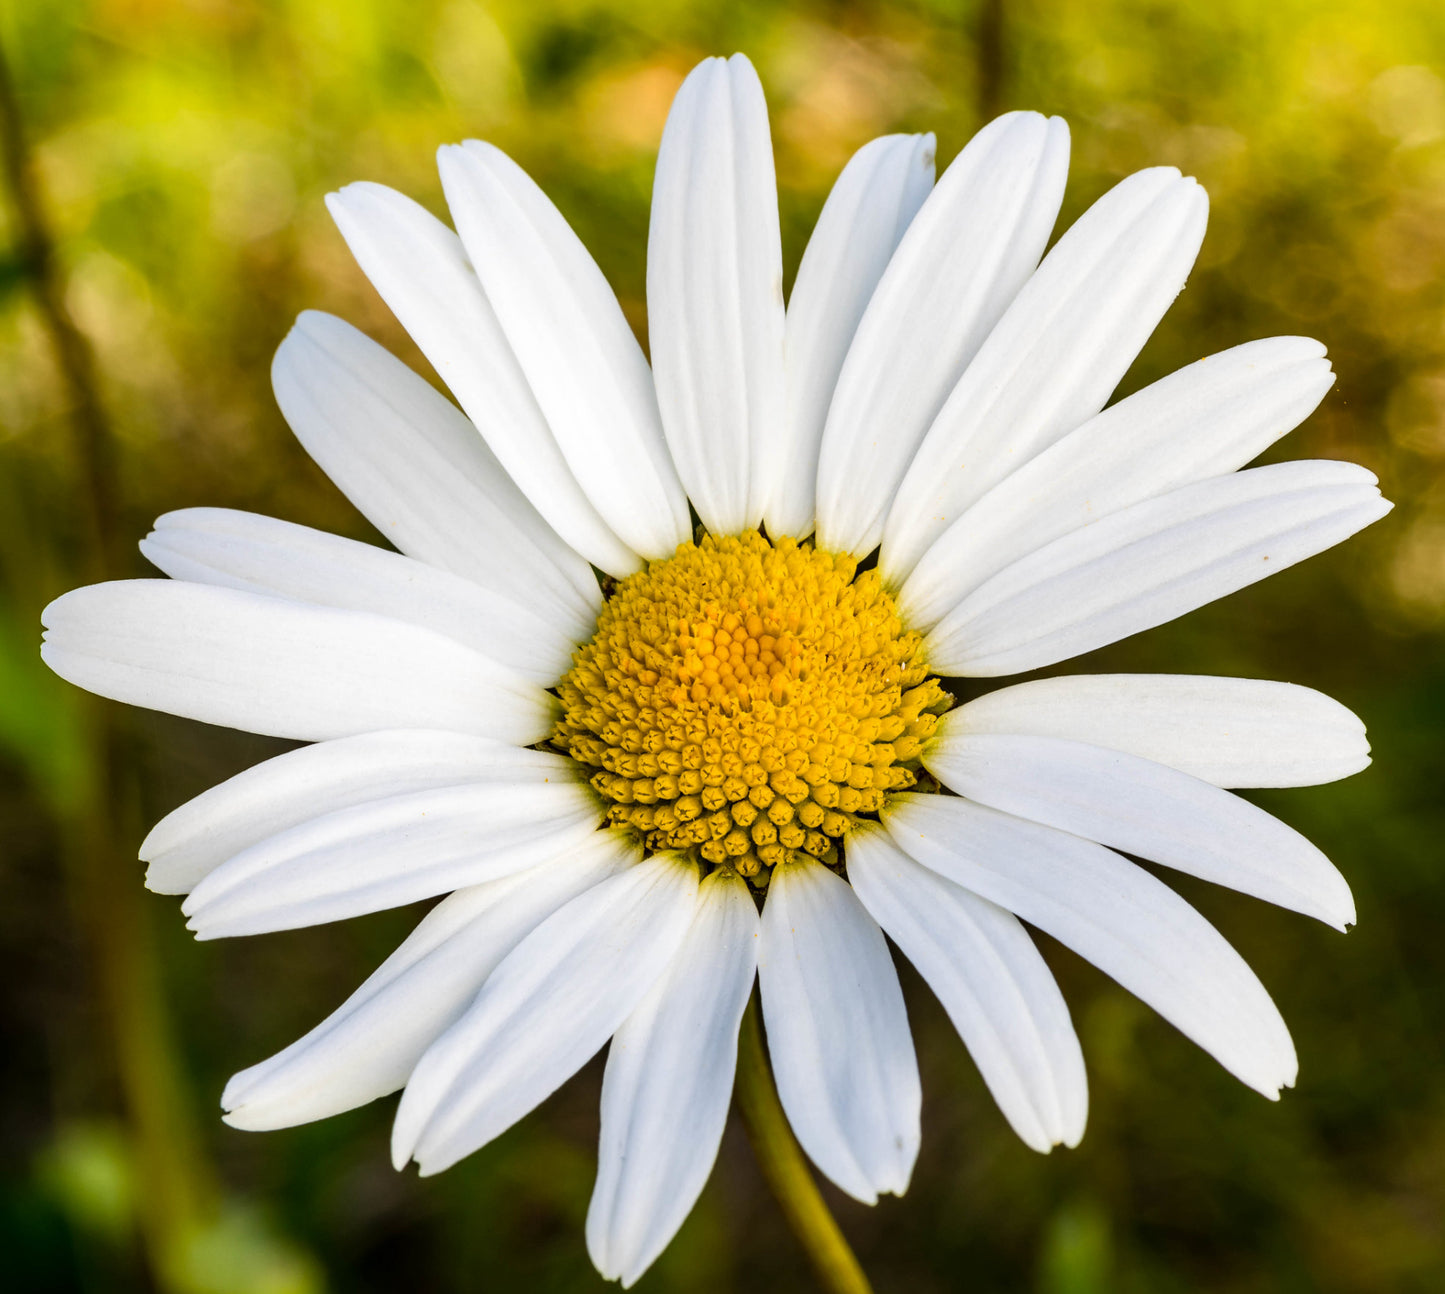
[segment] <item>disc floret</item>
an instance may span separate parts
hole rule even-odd
[[[685,850],[707,866],[730,867],[761,888],[777,864],[804,855],[838,867],[839,845],[860,816],[876,814],[889,794],[915,785],[919,754],[951,700],[920,659],[920,635],[905,630],[891,597],[873,570],[858,575],[856,560],[783,537],[774,543],[752,530],[736,537],[705,537],[619,583],[599,615],[597,630],[557,689],[564,709],[552,742],[596,771],[591,783],[609,803],[608,822],[638,829],[648,850]]]

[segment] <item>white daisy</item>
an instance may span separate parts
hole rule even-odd
[[[586,1240],[601,1273],[631,1283],[670,1241],[708,1177],[727,1115],[741,1016],[757,974],[777,1088],[796,1136],[823,1174],[860,1201],[906,1189],[919,1143],[920,1078],[886,931],[939,995],[1009,1123],[1036,1150],[1079,1141],[1086,1117],[1086,1073],[1065,1003],[1020,919],[1053,935],[1138,995],[1250,1086],[1273,1098],[1297,1073],[1292,1041],[1267,991],[1202,916],[1121,850],[1343,926],[1355,916],[1347,884],[1313,844],[1225,788],[1303,785],[1348,776],[1369,762],[1362,724],[1337,703],[1304,687],[1226,677],[1063,676],[1006,687],[954,709],[937,676],[991,677],[1042,668],[1164,622],[1339,542],[1388,511],[1370,472],[1339,461],[1240,468],[1307,416],[1333,380],[1320,344],[1269,338],[1208,358],[1100,411],[1187,277],[1205,230],[1204,192],[1169,167],[1135,173],[1100,198],[1039,263],[1064,191],[1069,136],[1061,120],[1013,112],[978,133],[934,188],[932,136],[886,136],[858,151],[824,206],[786,310],[766,104],[752,66],[742,57],[703,62],[680,89],[659,149],[648,252],[651,370],[603,276],[556,208],[511,160],[482,142],[441,150],[440,169],[457,234],[393,190],[356,183],[329,200],[350,249],[465,411],[341,320],[305,313],[275,357],[276,398],[303,445],[398,553],[242,512],[196,508],[163,516],[141,549],[170,578],[85,587],[49,606],[44,658],[62,676],[101,695],[216,724],[313,743],[238,775],[168,815],[142,844],[151,889],[178,894],[199,938],[293,929],[449,893],[342,1007],[293,1046],[234,1077],[222,1098],[232,1125],[263,1130],[318,1119],[401,1089],[393,1157],[432,1173],[477,1150],[534,1107],[608,1042],[598,1166]]]

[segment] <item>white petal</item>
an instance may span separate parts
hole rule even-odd
[[[939,412],[898,490],[885,526],[879,570],[890,583],[900,584],[925,550],[985,491],[1100,410],[1184,284],[1202,241],[1207,215],[1207,198],[1197,183],[1171,168],[1156,168],[1131,175],[1098,201],[1058,242],[1006,312]]]
[[[470,421],[426,381],[359,331],[334,316],[304,311],[276,353],[271,373],[278,404],[300,443],[358,509],[399,551],[538,608],[575,638],[589,634],[602,597],[593,569],[553,530],[511,480]]]
[[[1066,738],[1118,750],[1161,763],[1222,787],[1276,787],[1314,785],[1354,774],[1370,764],[1364,724],[1344,706],[1314,689],[1282,682],[1213,676],[1116,674],[1067,676],[1033,681],[996,690],[970,702],[944,719],[945,729],[968,734],[1005,733]]]
[[[913,1045],[897,976],[883,934],[848,884],[818,863],[809,860],[775,868],[763,909],[759,973],[769,1051],[780,1100],[800,1144],[820,1170],[844,1192],[870,1205],[881,1192],[904,1193],[919,1149],[921,1092]]]
[[[405,1089],[393,1130],[392,1153],[398,1169],[415,1157],[424,1176],[441,1171],[490,1141],[539,1104],[598,1051],[639,1004],[679,949],[695,914],[698,879],[696,867],[659,854],[598,885],[561,908],[524,939],[494,971],[467,1012],[424,1053]]]
[[[829,194],[799,265],[786,313],[787,447],[780,487],[764,517],[770,535],[803,537],[812,531],[819,456],[825,421],[840,371],[862,315],[894,251],[933,185],[935,141],[933,134],[884,136],[867,143],[850,159]]]
[[[848,877],[864,906],[927,980],[971,1052],[985,1081],[1014,1130],[1032,1148],[1046,1154],[1054,1144],[1078,1145],[1087,1116],[1087,1084],[1082,1053],[1065,1003],[1050,970],[1015,916],[943,878],[905,855],[880,826],[866,823],[850,833],[847,843]]]
[[[667,441],[683,483],[704,525],[715,534],[735,534],[760,522],[781,474],[785,409],[781,243],[771,142],[763,90],[751,64],[742,54],[701,62],[680,87],[664,130],[656,165],[648,247],[647,292],[652,365]]]
[[[1320,460],[1276,464],[1196,483],[1117,512],[1008,566],[969,595],[930,632],[923,648],[932,669],[946,675],[993,676],[1026,671],[1064,660],[1173,619],[1331,547],[1388,513],[1392,505],[1380,498],[1373,475],[1352,464]]]
[[[439,169],[454,222],[475,272],[572,473],[609,528],[634,550],[649,558],[666,558],[692,536],[687,501],[664,440],[652,379],[645,357],[600,269],[556,207],[511,158],[487,143],[472,141],[439,151]]]
[[[1341,930],[1356,919],[1349,885],[1319,849],[1278,819],[1232,793],[1151,760],[1085,743],[1050,737],[968,733],[951,724],[929,747],[922,762],[950,789],[979,803],[1104,844],[1323,920]]]
[[[1286,1026],[1264,987],[1240,956],[1189,904],[1143,869],[1094,843],[951,796],[906,794],[896,797],[881,816],[896,844],[917,861],[1057,938],[1169,1020],[1243,1082],[1271,1099],[1296,1080],[1297,1060]]]
[[[600,569],[620,578],[640,568],[638,556],[609,529],[580,486],[559,447],[457,236],[415,202],[379,184],[354,183],[327,197],[328,208],[359,265],[442,378],[523,494],[568,544]]]
[[[544,740],[555,722],[555,702],[539,688],[504,667],[433,631],[368,613],[312,606],[231,589],[167,580],[131,580],[94,585],[67,593],[45,608],[43,658],[63,678],[100,695],[176,715],[271,736],[315,741],[386,728],[442,728],[528,745]]]
[[[393,907],[506,876],[571,852],[598,827],[602,814],[588,788],[574,779],[558,780],[538,769],[499,767],[465,784],[400,794],[323,814],[261,841],[226,860],[200,880],[182,905],[190,929],[203,939],[253,934],[325,923]]]
[[[257,843],[324,814],[397,795],[487,779],[502,770],[531,771],[561,781],[580,781],[579,766],[567,758],[469,735],[435,730],[401,730],[367,733],[303,747],[255,765],[185,803],[157,823],[140,847],[140,858],[149,863],[145,884],[156,893],[185,894],[219,864]]]
[[[249,1130],[271,1130],[317,1120],[357,1107],[401,1088],[425,1049],[462,1014],[493,969],[523,937],[565,903],[635,861],[640,852],[620,831],[597,831],[568,856],[508,878],[457,891],[434,907],[402,944],[343,1005],[302,1038],[270,1058],[233,1076],[221,1098],[227,1124]]]
[[[226,586],[312,604],[375,613],[439,632],[497,661],[534,683],[548,687],[567,671],[576,643],[565,626],[512,598],[406,556],[288,522],[230,509],[196,508],[164,514],[140,548],[149,561],[174,579]]]
[[[603,1276],[630,1286],[666,1247],[696,1202],[716,1158],[732,1094],[740,1021],[751,990],[757,965],[758,913],[745,881],[714,872],[699,888],[697,913],[674,960],[611,1040],[602,1091],[598,1173],[587,1217],[588,1253]]]
[[[1311,413],[1334,380],[1322,346],[1307,338],[1280,337],[1249,343],[1192,364],[1108,408],[1003,479],[963,513],[923,555],[900,591],[899,609],[909,626],[926,631],[993,573],[1051,541],[1131,505],[1189,483],[1230,472],[1246,464]]]
[[[817,495],[819,545],[863,555],[878,544],[888,508],[921,440],[985,338],[1038,264],[1058,212],[1068,171],[1069,135],[1062,119],[1021,112],[1000,117],[977,134],[949,167],[909,227],[868,304],[838,379],[823,437]]]

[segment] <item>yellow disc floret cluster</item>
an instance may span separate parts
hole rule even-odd
[[[803,854],[839,866],[839,845],[859,816],[877,813],[888,794],[915,785],[918,755],[950,700],[920,659],[920,636],[904,630],[889,594],[873,571],[858,576],[853,558],[750,532],[734,538],[705,537],[619,583],[601,611],[595,637],[575,655],[573,667],[558,687],[564,713],[552,741],[576,759],[598,769],[591,783],[610,804],[609,822],[637,828],[649,850],[685,850],[707,865],[731,867],[761,888],[776,865]]]

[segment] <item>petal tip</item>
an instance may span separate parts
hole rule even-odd
[[[141,856],[140,861],[149,863],[143,882],[147,890],[153,893],[170,897],[184,895],[187,891],[177,886],[175,879],[165,875],[163,869],[154,861]]]
[[[312,308],[308,308],[299,312],[288,335],[299,334],[303,337],[317,339],[325,332],[345,323],[337,317],[327,312]]]
[[[417,1136],[420,1130],[407,1128],[402,1124],[403,1108],[399,1106],[391,1140],[390,1155],[393,1168],[398,1172],[404,1171],[413,1159]],[[406,1103],[404,1094],[402,1106]]]
[[[355,182],[325,194],[323,200],[328,212],[339,225],[353,206],[357,196],[354,192],[360,182]]]

